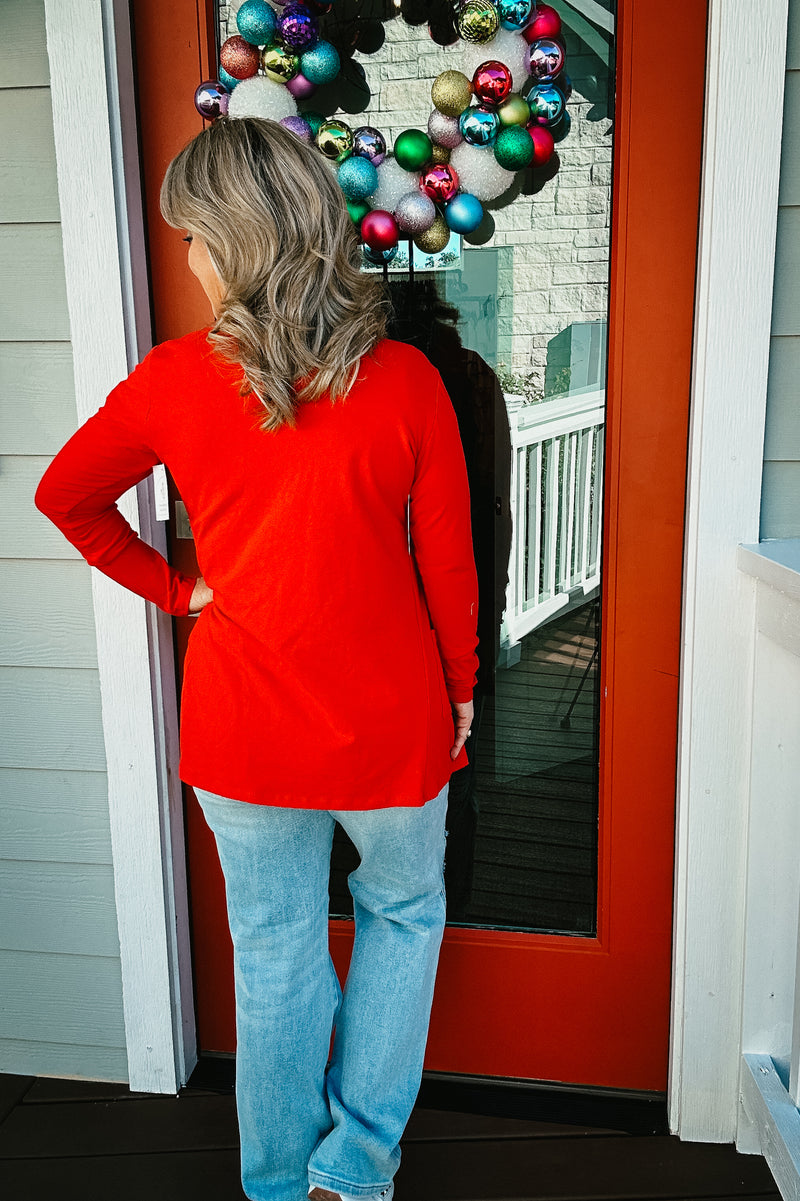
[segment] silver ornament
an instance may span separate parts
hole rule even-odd
[[[399,198],[393,214],[400,229],[412,235],[416,235],[429,229],[436,217],[436,208],[432,199],[420,191],[407,193]]]

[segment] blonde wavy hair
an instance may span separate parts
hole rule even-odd
[[[361,250],[341,189],[318,151],[278,124],[268,119],[220,117],[190,141],[169,165],[160,190],[160,209],[167,223],[203,240],[225,291],[208,339],[227,360],[241,365],[244,374],[240,394],[254,393],[267,411],[260,428],[273,431],[285,423],[295,426],[297,405],[329,393],[333,401],[345,397],[357,377],[360,361],[386,333],[389,300],[381,279],[360,271]]]

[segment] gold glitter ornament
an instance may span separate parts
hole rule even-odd
[[[431,161],[435,164],[445,164],[449,163],[451,150],[434,142],[432,149]]]
[[[456,20],[458,31],[463,40],[472,43],[482,44],[492,40],[499,28],[499,18],[497,10],[490,0],[469,0],[458,13]]]
[[[266,76],[273,81],[279,83],[286,83],[298,74],[300,65],[299,57],[288,47],[281,45],[272,45],[264,48],[261,54],[261,63]]]
[[[434,254],[443,250],[449,241],[451,232],[443,216],[437,215],[430,227],[426,230],[414,237],[413,241],[417,248],[426,253]]]
[[[435,108],[448,117],[458,117],[465,108],[469,106],[471,95],[471,82],[462,72],[455,70],[447,70],[435,78],[431,90],[431,96]]]
[[[354,141],[353,132],[345,122],[334,119],[326,121],[320,126],[316,136],[316,142],[323,155],[329,159],[341,162],[352,152]]]

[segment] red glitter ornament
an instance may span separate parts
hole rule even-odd
[[[260,59],[258,47],[251,44],[239,35],[235,35],[225,41],[220,50],[220,63],[226,72],[235,78],[241,80],[254,76],[257,72]]]
[[[552,134],[548,128],[533,122],[526,127],[534,145],[534,151],[531,166],[540,166],[548,162],[554,152],[555,142]]]
[[[513,85],[512,74],[508,66],[497,60],[489,60],[479,65],[475,71],[472,81],[472,88],[474,93],[482,102],[492,105],[498,105],[504,102],[511,93]]]
[[[557,11],[549,5],[539,3],[536,8],[536,15],[529,25],[521,31],[526,42],[530,43],[541,38],[553,38],[558,37],[562,26],[561,18]]]
[[[433,200],[443,204],[453,198],[458,190],[459,184],[458,174],[453,167],[448,164],[436,164],[423,171],[420,177],[419,188]]]
[[[360,225],[360,237],[372,250],[379,251],[389,250],[398,244],[400,232],[396,221],[391,212],[379,209],[373,209],[364,216]]]

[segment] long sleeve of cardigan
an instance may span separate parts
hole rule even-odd
[[[468,478],[456,414],[444,386],[438,382],[432,421],[421,448],[410,498],[410,538],[442,661],[449,700],[461,702],[471,700],[477,676],[477,641],[478,583],[472,543]]]
[[[172,567],[159,552],[140,539],[116,506],[116,501],[131,487],[145,478],[160,459],[148,443],[146,430],[149,401],[147,394],[148,368],[146,358],[133,373],[110,393],[104,405],[77,430],[53,460],[40,481],[34,498],[36,507],[56,525],[87,562],[117,582],[174,615],[186,615],[196,580]]]

